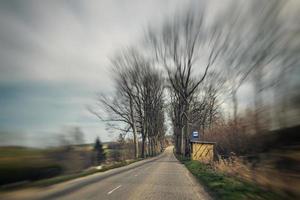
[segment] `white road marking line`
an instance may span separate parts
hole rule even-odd
[[[107,195],[109,195],[116,190],[122,186],[123,185],[120,185],[118,186],[112,190],[107,193]]]

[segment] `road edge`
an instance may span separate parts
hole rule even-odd
[[[199,199],[212,200],[214,199],[211,193],[205,186],[201,184],[197,178],[193,175],[181,160],[179,159],[178,158],[173,148],[173,153],[175,157],[182,166],[183,164],[184,170],[185,168],[186,173],[185,173],[189,179],[190,179],[192,183],[196,185],[196,190],[194,187],[193,189],[199,198]]]

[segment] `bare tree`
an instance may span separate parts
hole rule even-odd
[[[131,80],[134,86],[134,97],[135,107],[137,115],[138,128],[142,138],[142,145],[141,156],[144,157],[145,155],[145,143],[148,139],[148,154],[149,152],[152,156],[154,152],[154,143],[157,143],[157,136],[159,133],[155,127],[159,126],[159,122],[160,123],[164,124],[164,119],[158,121],[157,118],[160,113],[163,112],[163,100],[164,82],[160,71],[152,67],[149,62],[139,57],[139,62],[144,64],[137,65],[133,67]]]
[[[137,63],[134,62],[137,61],[133,59],[135,55],[133,50],[124,51],[117,55],[111,60],[112,64],[116,92],[114,97],[110,98],[102,94],[98,98],[100,109],[104,109],[108,115],[107,117],[103,117],[99,112],[91,111],[103,121],[108,122],[109,126],[116,129],[126,132],[132,131],[135,148],[135,154],[136,159],[139,155],[138,146],[138,140],[136,124],[136,119],[134,105],[134,101],[133,86],[131,80],[130,68]],[[120,123],[126,126],[119,128]]]
[[[84,142],[84,134],[80,128],[81,127],[76,127],[72,128],[72,129],[70,133],[74,144],[78,144],[77,145],[85,143]]]
[[[204,80],[210,67],[215,63],[221,52],[221,47],[223,43],[220,30],[215,27],[212,31],[208,34],[204,25],[204,10],[194,10],[191,8],[181,14],[176,16],[172,19],[166,20],[161,29],[162,30],[156,30],[150,29],[147,36],[148,40],[152,46],[157,61],[166,69],[168,77],[168,81],[173,94],[173,100],[177,100],[177,107],[180,113],[179,115],[175,114],[172,116],[180,118],[174,121],[179,123],[174,131],[179,131],[174,135],[181,135],[180,153],[189,155],[189,144],[190,104],[198,87]],[[204,52],[207,57],[205,66],[197,66],[198,69],[202,69],[203,74],[195,73],[194,71],[199,57],[200,53]],[[207,47],[205,51],[200,51],[203,46]],[[178,146],[177,147],[177,151],[179,151]]]
[[[100,106],[105,109],[106,113],[109,115],[105,118],[97,112],[93,112],[102,120],[108,122],[111,127],[127,132],[131,130],[133,133],[133,139],[135,146],[135,156],[139,157],[138,144],[138,134],[142,136],[141,157],[145,157],[145,152],[146,140],[148,140],[148,150],[152,156],[157,151],[156,147],[159,139],[158,134],[164,134],[163,130],[158,130],[164,123],[164,118],[158,119],[158,118],[163,112],[163,97],[164,85],[162,76],[160,71],[152,67],[150,61],[147,59],[134,48],[129,48],[122,51],[112,59],[113,71],[116,90],[115,96],[111,99],[104,95],[101,95],[99,99]],[[119,128],[120,123],[125,125],[125,127]]]
[[[235,126],[237,126],[237,118],[238,104],[237,93],[242,84],[252,78],[254,88],[255,118],[255,127],[257,133],[263,129],[267,129],[266,125],[267,117],[266,110],[263,105],[267,102],[264,101],[263,90],[265,95],[267,90],[275,85],[281,78],[275,75],[287,72],[288,66],[295,65],[296,60],[294,54],[290,42],[292,39],[294,42],[297,36],[285,27],[287,18],[282,15],[282,10],[288,1],[277,0],[273,1],[263,1],[250,1],[242,6],[238,1],[234,1],[216,21],[216,26],[222,27],[224,37],[226,38],[225,47],[222,52],[222,58],[225,62],[223,72],[227,72],[227,82],[232,100],[233,108],[233,117]]]

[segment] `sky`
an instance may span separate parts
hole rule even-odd
[[[135,42],[141,37],[145,28],[150,21],[160,22],[164,16],[173,12],[183,4],[178,0],[131,0],[83,1],[69,0],[57,1],[50,0],[42,1],[20,1],[9,0],[0,2],[0,90],[0,128],[1,140],[0,145],[14,145],[37,146],[51,145],[55,143],[55,135],[62,133],[66,127],[77,126],[81,128],[85,136],[85,142],[93,142],[98,135],[104,142],[114,139],[117,135],[108,133],[105,129],[105,125],[89,112],[86,107],[95,103],[96,94],[100,92],[108,94],[112,89],[112,83],[110,79],[109,58],[119,49]]]
[[[168,16],[173,14],[187,5],[189,1],[175,0],[94,0],[85,1],[79,0],[29,0],[25,1],[15,0],[0,0],[0,145],[19,145],[40,147],[56,145],[60,134],[66,134],[67,127],[80,127],[84,134],[86,143],[92,143],[98,135],[104,141],[110,141],[115,139],[119,133],[109,133],[105,128],[105,124],[87,110],[87,107],[95,105],[97,93],[111,94],[113,90],[109,59],[119,50],[129,45],[135,44],[141,41],[143,34],[148,25],[159,24]],[[248,94],[253,92],[250,84],[244,84],[239,91],[239,106],[244,108],[249,105]],[[209,1],[212,9],[208,13],[213,16],[217,9],[226,6],[226,1]],[[231,105],[224,104],[225,109]]]

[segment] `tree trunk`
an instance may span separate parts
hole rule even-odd
[[[183,155],[184,155],[185,148],[185,144],[184,146],[185,142],[185,139],[184,134],[185,136],[184,132],[184,128],[185,127],[181,128],[181,149],[180,154]]]
[[[130,117],[132,122],[131,126],[132,124],[132,128],[134,140],[134,153],[135,158],[138,158],[138,152],[139,154],[138,147],[138,142],[136,130],[135,121],[133,113],[133,104],[131,96],[130,99]]]
[[[189,135],[189,128],[188,119],[187,121],[184,128],[184,134],[185,132],[184,139],[184,155],[188,157],[189,155],[189,150],[190,152],[189,147],[189,138],[190,140]]]
[[[142,144],[141,157],[144,158],[145,158],[145,143],[146,137],[144,136],[142,136]]]
[[[262,113],[262,99],[261,90],[263,86],[262,83],[262,71],[261,67],[257,67],[254,73],[254,86],[255,92],[254,97],[255,97],[254,101],[255,109],[254,122],[256,135],[258,133],[261,133],[262,129],[263,122]]]
[[[132,128],[133,130],[133,134],[134,146],[135,146],[134,150],[135,158],[138,158],[139,156],[138,146],[138,142],[136,130],[135,126],[134,124]]]
[[[147,145],[148,149],[147,152],[148,150],[148,156],[151,156],[151,142],[148,136],[148,147]]]
[[[234,126],[234,130],[238,129],[237,128],[237,123],[238,125],[237,120],[237,114],[238,104],[237,95],[237,91],[238,90],[234,89],[231,94],[232,94],[233,111]]]
[[[189,154],[190,149],[189,148],[190,131],[189,128],[189,118],[188,120],[189,114],[189,105],[190,104],[186,103],[185,110],[184,126],[184,130],[183,134],[184,132],[183,145],[184,143],[183,151],[183,155],[188,156]]]

